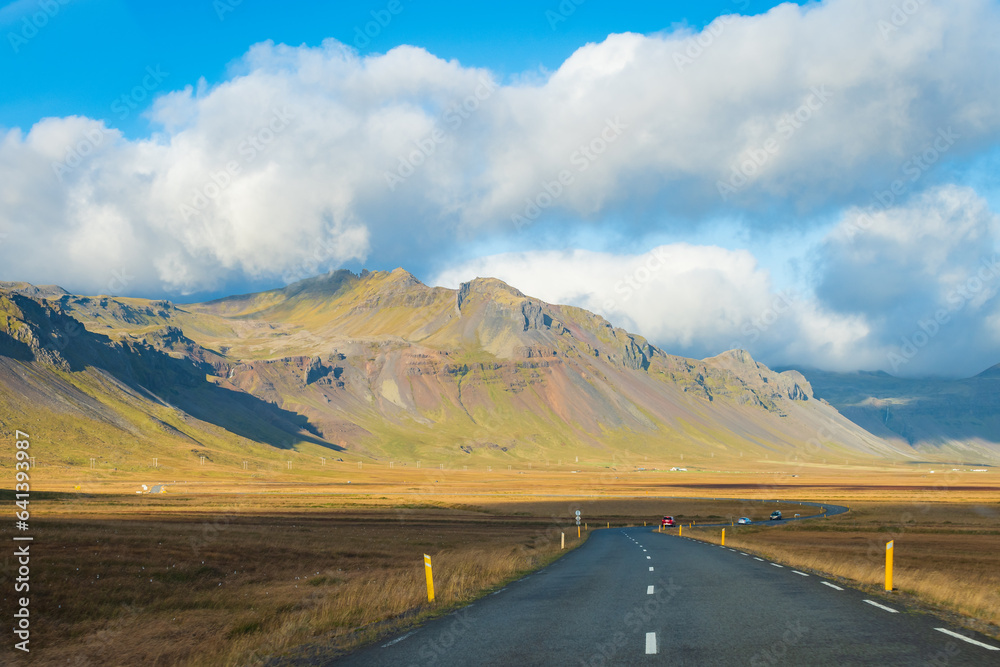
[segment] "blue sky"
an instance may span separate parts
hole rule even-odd
[[[889,0],[829,0],[801,5],[752,2],[649,3],[647,7],[591,0],[474,6],[401,0],[366,3],[183,2],[172,5],[84,0],[19,0],[0,9],[0,279],[58,284],[72,291],[192,300],[268,288],[327,270],[405,267],[429,284],[456,285],[477,275],[494,275],[539,298],[586,307],[676,353],[703,357],[740,346],[771,365],[803,365],[842,370],[879,369],[902,375],[969,375],[1000,361],[1000,271],[992,269],[999,242],[1000,72],[980,64],[997,61],[998,2],[900,3]]]
[[[559,2],[522,2],[475,4],[399,0],[399,14],[388,13],[389,2],[286,2],[279,5],[250,0],[208,0],[165,4],[100,0],[78,0],[52,5],[47,13],[38,0],[18,0],[1,9],[0,26],[7,38],[0,54],[0,89],[6,91],[0,103],[0,127],[28,127],[41,117],[79,115],[100,119],[134,137],[151,131],[137,112],[123,119],[110,108],[113,101],[133,88],[149,66],[159,66],[169,74],[168,86],[179,87],[205,78],[211,85],[226,78],[229,65],[240,58],[252,44],[268,40],[283,44],[316,46],[330,37],[356,48],[361,54],[382,53],[402,44],[418,45],[445,59],[457,59],[465,66],[488,67],[502,77],[543,69],[554,70],[583,43],[602,41],[611,32],[654,33],[682,23],[699,29],[722,13],[759,13],[779,3],[742,0],[688,3],[664,2],[629,5],[598,0],[587,0],[577,5],[569,0],[561,11]],[[53,16],[27,43],[10,49],[10,33],[20,36],[25,20],[41,14]]]

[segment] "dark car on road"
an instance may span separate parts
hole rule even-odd
[[[775,511],[770,514],[770,520],[780,520],[782,519],[782,515],[780,511]]]

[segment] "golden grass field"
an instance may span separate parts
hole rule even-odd
[[[35,603],[39,612],[33,664],[136,664],[245,665],[294,646],[320,641],[332,647],[348,647],[398,627],[414,616],[450,608],[550,560],[560,548],[543,524],[503,519],[480,521],[465,510],[356,511],[304,507],[258,514],[232,498],[220,498],[218,506],[205,505],[203,516],[150,512],[150,507],[88,514],[85,506],[58,518],[42,520],[36,530]],[[422,553],[432,554],[435,568],[436,604],[427,605]],[[578,543],[575,532],[567,535],[570,548]]]
[[[919,601],[968,618],[951,617],[954,621],[995,637],[1000,637],[1000,508],[998,504],[931,502],[896,503],[863,501],[852,504],[850,513],[810,522],[779,527],[759,526],[726,527],[726,546],[754,553],[773,561],[818,573],[849,584],[859,585],[871,593],[885,593],[885,545],[891,540],[893,544],[893,592],[887,594],[889,598],[903,598],[906,602]],[[684,529],[684,535],[718,544],[721,540],[721,528]]]
[[[34,608],[31,664],[112,665],[260,665],[268,655],[332,655],[461,605],[559,556],[559,533],[566,533],[567,549],[580,545],[571,516],[579,508],[590,531],[608,525],[652,525],[667,513],[686,523],[729,521],[745,514],[764,519],[772,508],[767,499],[826,501],[853,507],[847,515],[786,526],[727,530],[727,542],[871,587],[878,573],[879,540],[896,539],[896,584],[904,594],[932,606],[978,618],[979,628],[997,636],[1000,582],[1000,489],[988,482],[994,473],[929,476],[923,471],[866,468],[847,471],[799,468],[795,475],[771,471],[674,473],[591,470],[474,471],[358,469],[345,464],[323,477],[232,479],[189,471],[188,479],[125,479],[104,474],[53,475],[33,486],[33,512],[32,604]],[[437,600],[427,604],[422,558],[425,552],[433,557]],[[139,483],[166,482],[166,495],[134,494]],[[4,596],[10,595],[13,562],[2,558]],[[810,515],[816,508],[781,506],[782,512]]]

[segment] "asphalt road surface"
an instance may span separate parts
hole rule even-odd
[[[827,517],[845,513],[849,511],[849,507],[825,503],[798,501],[735,499],[743,502],[754,509],[756,513],[764,512],[768,514],[774,510],[782,511],[782,519],[771,520],[767,519],[752,520],[748,525],[758,525],[762,524],[779,525],[793,521],[808,520]],[[793,510],[782,509],[781,504],[797,507],[804,505],[818,508],[822,510],[817,514],[805,516],[797,516]],[[732,525],[731,521],[722,523],[699,523],[698,527],[728,526]],[[755,505],[760,505],[761,509],[757,511]],[[687,525],[684,521],[680,520],[680,525]],[[712,500],[721,500],[714,497]]]
[[[584,545],[550,565],[462,609],[327,664],[401,667],[412,665],[575,665],[588,667],[649,664],[704,665],[1000,665],[1000,642],[947,624],[930,615],[908,612],[900,602],[879,598],[733,550],[643,528],[595,530]]]

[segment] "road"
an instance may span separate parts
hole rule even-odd
[[[690,665],[1000,665],[999,642],[943,622],[926,614],[908,613],[902,603],[877,598],[734,550],[640,527],[594,531],[586,543],[549,566],[455,612],[331,662],[317,661],[312,664],[409,666],[414,665],[580,665],[587,667],[651,664]],[[983,647],[943,632],[937,628],[980,642]]]
[[[761,519],[751,521],[748,525],[781,525],[792,521],[809,520],[842,514],[850,511],[849,507],[832,504],[801,501],[793,501],[746,499],[733,499],[737,501],[746,503],[748,507],[753,508],[756,513],[763,512],[768,514],[774,510],[781,510],[781,504],[797,507],[806,506],[820,508],[820,513],[806,516],[800,516],[787,510],[783,511],[783,518],[779,520]],[[733,522],[723,522],[721,523],[699,523],[698,527],[730,526]],[[761,505],[761,510],[757,511],[755,505]],[[680,523],[686,525],[685,521],[681,518]],[[711,500],[720,500],[715,497]]]

